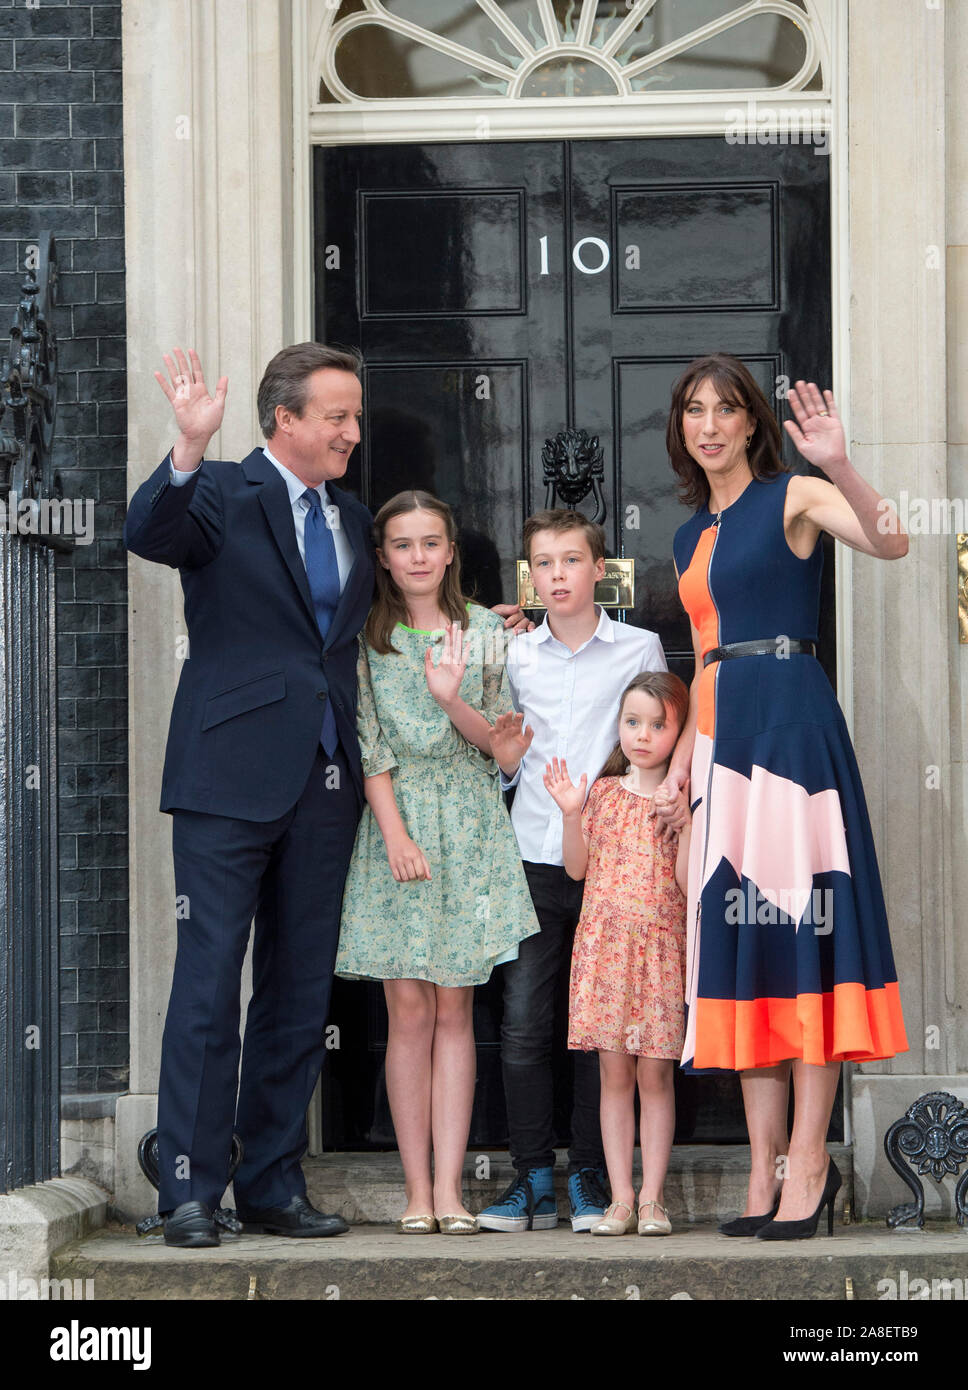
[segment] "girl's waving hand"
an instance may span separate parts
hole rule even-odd
[[[434,666],[432,649],[429,645],[425,650],[425,674],[429,691],[444,709],[457,698],[468,661],[468,649],[464,642],[460,622],[447,623],[445,630],[443,646],[438,664]]]
[[[582,774],[580,784],[576,787],[571,781],[567,771],[566,760],[554,757],[551,764],[547,764],[543,780],[548,791],[565,816],[579,814],[584,803],[588,779],[586,774]]]
[[[547,789],[562,811],[562,855],[564,868],[569,877],[577,881],[584,879],[587,870],[590,835],[583,829],[582,812],[588,779],[586,774],[582,774],[580,783],[577,787],[571,782],[564,758],[559,761],[556,757],[547,765],[543,780]]]

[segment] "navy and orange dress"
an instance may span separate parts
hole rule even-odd
[[[752,480],[738,499],[717,515],[702,507],[676,533],[674,545],[680,597],[701,639],[702,654],[728,644],[766,639],[776,653],[715,660],[703,667],[698,689],[698,719],[691,773],[693,821],[689,868],[686,982],[687,1026],[681,1063],[688,1070],[761,1068],[795,1057],[812,1064],[885,1059],[908,1049],[883,897],[862,782],[843,716],[825,673],[814,655],[788,650],[782,638],[816,641],[823,555],[820,540],[805,561],[791,551],[784,536],[783,513],[790,473]]]

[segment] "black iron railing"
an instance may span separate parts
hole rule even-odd
[[[61,485],[50,467],[56,408],[57,345],[53,324],[57,271],[54,239],[48,235],[29,248],[22,297],[11,329],[9,354],[0,359],[0,796],[0,1193],[45,1180],[59,1172],[59,1048],[55,582],[55,551],[72,548],[70,516],[65,523]]]

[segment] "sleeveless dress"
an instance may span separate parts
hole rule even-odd
[[[908,1049],[884,902],[863,788],[844,719],[829,682],[815,656],[786,652],[778,641],[777,655],[739,657],[711,663],[702,670],[698,692],[698,721],[691,773],[692,831],[687,918],[687,1025],[682,1060],[687,1070],[760,1068],[794,1057],[814,1064],[885,1059]],[[674,547],[680,597],[701,638],[701,652],[734,642],[783,637],[816,640],[822,563],[821,540],[805,561],[792,554],[784,536],[783,517],[789,473],[751,481],[737,500],[716,516],[703,506],[676,533]]]
[[[686,901],[675,880],[676,842],[661,841],[655,818],[649,816],[652,798],[623,788],[620,777],[601,777],[593,783],[582,811],[582,830],[591,837],[580,919],[576,929],[571,967],[568,1047],[573,1050],[598,1050],[677,1061],[681,1054],[684,1025],[685,929]]]
[[[357,727],[365,776],[390,771],[396,803],[408,833],[429,862],[431,880],[396,881],[390,868],[383,836],[368,804],[363,811],[345,884],[336,974],[352,979],[419,979],[450,987],[484,984],[497,964],[517,957],[518,943],[540,930],[498,776],[498,766],[462,736],[430,693],[425,679],[424,652],[442,640],[442,635],[396,625],[391,639],[398,652],[378,654],[359,636]],[[471,602],[464,640],[470,650],[459,696],[493,723],[499,714],[513,711],[504,671],[507,638],[501,618]]]

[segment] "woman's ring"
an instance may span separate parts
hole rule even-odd
[[[819,415],[824,416],[829,416],[829,411],[825,410],[819,411]]]

